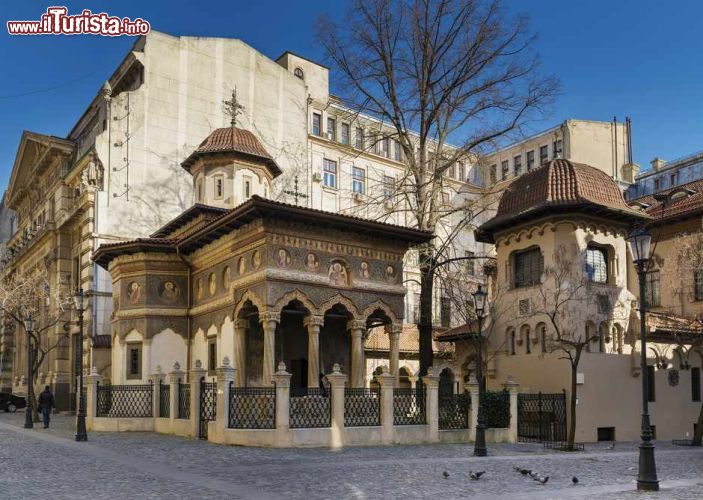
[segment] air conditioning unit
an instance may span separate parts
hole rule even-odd
[[[312,179],[315,182],[321,182],[322,180],[322,174],[318,172],[317,172],[313,174]]]
[[[352,199],[355,201],[360,202],[364,200],[364,196],[363,193],[358,192],[354,192],[352,195]]]

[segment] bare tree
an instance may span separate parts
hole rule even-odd
[[[552,100],[558,86],[554,78],[543,78],[538,75],[538,60],[532,50],[533,39],[524,16],[513,18],[506,15],[498,0],[354,0],[341,24],[322,17],[318,23],[318,36],[340,83],[339,92],[345,104],[378,120],[379,129],[367,134],[366,148],[374,147],[379,141],[394,140],[401,149],[405,172],[381,198],[385,206],[392,199],[391,212],[402,214],[406,224],[432,233],[440,237],[420,251],[420,375],[425,374],[432,361],[432,319],[433,271],[444,257],[453,235],[466,228],[475,215],[470,203],[449,203],[447,173],[460,162],[473,163],[482,152],[510,134],[517,132]],[[485,191],[464,185],[463,199],[484,195]],[[443,223],[450,230],[439,231]]]
[[[49,285],[49,276],[45,267],[37,267],[22,273],[15,272],[0,280],[0,314],[15,324],[16,332],[22,330],[25,334],[25,342],[30,342],[31,348],[30,380],[27,380],[27,404],[32,405],[34,420],[38,422],[39,418],[34,389],[34,385],[37,381],[39,371],[50,352],[56,349],[67,347],[69,334],[62,329],[56,330],[58,324],[66,320],[66,312],[70,309],[72,302],[71,294],[65,294],[59,289],[52,291]],[[24,320],[31,315],[35,322],[34,331],[26,331]]]

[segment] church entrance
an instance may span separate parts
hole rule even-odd
[[[308,351],[309,334],[304,320],[310,316],[309,311],[298,300],[294,300],[281,309],[281,319],[276,338],[276,344],[277,360],[285,363],[288,371],[291,375],[290,390],[292,395],[304,392],[306,388],[310,386]]]

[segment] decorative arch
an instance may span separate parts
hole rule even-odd
[[[531,354],[531,344],[532,340],[531,335],[531,327],[527,324],[523,324],[520,328],[520,338],[525,344],[525,354]]]
[[[346,307],[349,312],[354,316],[354,319],[358,319],[360,315],[358,310],[351,300],[341,294],[338,293],[323,303],[318,309],[319,314],[323,315],[336,304],[340,304]]]
[[[516,335],[514,327],[508,327],[506,331],[506,340],[508,347],[508,355],[516,355]]]
[[[282,309],[292,301],[296,300],[303,304],[303,305],[310,313],[314,315],[318,314],[318,310],[314,304],[305,293],[298,289],[286,293],[274,304],[272,311],[280,313]]]
[[[238,319],[241,310],[247,301],[251,302],[259,311],[259,313],[263,313],[267,310],[265,305],[263,301],[253,292],[250,290],[246,290],[238,302],[234,309],[232,320]]]
[[[376,310],[382,310],[388,317],[392,323],[397,323],[399,322],[397,317],[390,307],[382,299],[378,299],[366,307],[361,314],[364,321],[368,319]]]
[[[609,340],[609,326],[607,320],[600,323],[598,330],[598,336],[599,352],[604,353],[606,352],[606,346]]]
[[[541,349],[542,353],[547,353],[547,346],[548,340],[546,330],[547,330],[547,326],[545,322],[539,322],[535,328],[535,334],[537,338],[541,345]]]

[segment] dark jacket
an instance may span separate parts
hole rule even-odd
[[[45,391],[41,392],[38,399],[38,406],[40,410],[44,408],[55,408],[55,403],[53,394],[49,391]]]

